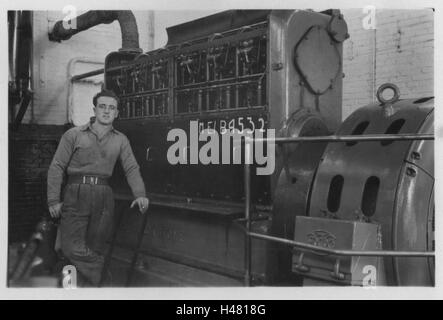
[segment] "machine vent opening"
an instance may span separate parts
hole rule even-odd
[[[369,125],[369,121],[365,121],[360,123],[354,128],[354,129],[351,134],[352,135],[362,135],[368,126]],[[350,141],[345,144],[348,146],[352,146],[358,143],[356,142],[358,141]]]
[[[380,183],[379,177],[371,176],[366,181],[363,193],[361,205],[361,209],[364,215],[368,217],[371,217],[375,213],[378,194]]]
[[[386,131],[385,134],[398,134],[400,131],[405,122],[405,120],[403,119],[398,119],[391,123],[391,124]],[[392,140],[388,141],[388,140],[384,141],[381,141],[381,145],[384,146],[389,145],[394,141]]]
[[[341,195],[344,182],[344,179],[342,175],[337,175],[332,178],[328,194],[327,205],[329,211],[333,213],[337,212],[340,206]]]

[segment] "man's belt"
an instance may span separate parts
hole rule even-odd
[[[77,175],[73,176],[69,176],[68,179],[67,183],[70,184],[85,184],[104,185],[108,185],[108,178],[98,177],[99,176],[85,175]]]

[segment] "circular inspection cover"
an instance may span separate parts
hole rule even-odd
[[[332,40],[327,31],[322,26],[312,26],[297,44],[295,48],[294,62],[297,69],[312,93],[320,95],[325,93],[334,82],[341,68],[341,59],[336,42]]]

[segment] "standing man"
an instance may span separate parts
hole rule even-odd
[[[112,174],[117,158],[121,163],[135,199],[130,207],[138,206],[140,212],[144,213],[148,209],[149,201],[146,197],[145,188],[138,165],[126,136],[113,128],[112,123],[118,115],[118,97],[111,91],[103,90],[94,96],[93,100],[95,117],[88,124],[68,130],[62,137],[48,171],[48,205],[51,217],[56,218],[61,217],[60,227],[61,247],[64,254],[75,266],[78,271],[95,287],[99,284],[104,261],[104,251],[105,243],[112,229],[114,202],[112,190],[108,184],[108,180]],[[67,182],[62,201],[61,196],[61,186],[65,172],[67,176]]]

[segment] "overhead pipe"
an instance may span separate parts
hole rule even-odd
[[[16,80],[16,55],[18,44],[18,34],[19,16],[18,11],[8,11],[8,21],[9,43],[9,84],[10,90],[15,91],[16,89],[15,78]]]
[[[57,21],[49,35],[49,40],[58,42],[69,39],[74,35],[78,33],[100,24],[109,24],[116,20],[119,22],[122,35],[122,47],[119,51],[127,51],[141,53],[142,51],[139,46],[139,35],[135,17],[131,11],[125,10],[116,11],[108,10],[91,10],[75,18],[76,20],[76,28],[65,29],[63,25],[65,21],[61,20]]]
[[[14,130],[18,128],[26,112],[28,107],[32,100],[32,49],[33,45],[32,38],[32,11],[12,11],[8,13],[9,49],[9,102],[11,121]],[[20,103],[19,110],[15,116],[15,106]]]
[[[16,64],[16,68],[15,73],[17,89],[21,92],[27,89],[29,84],[30,78],[30,66],[32,47],[32,11],[22,11],[18,13],[19,17],[17,29],[17,47],[15,60]]]

